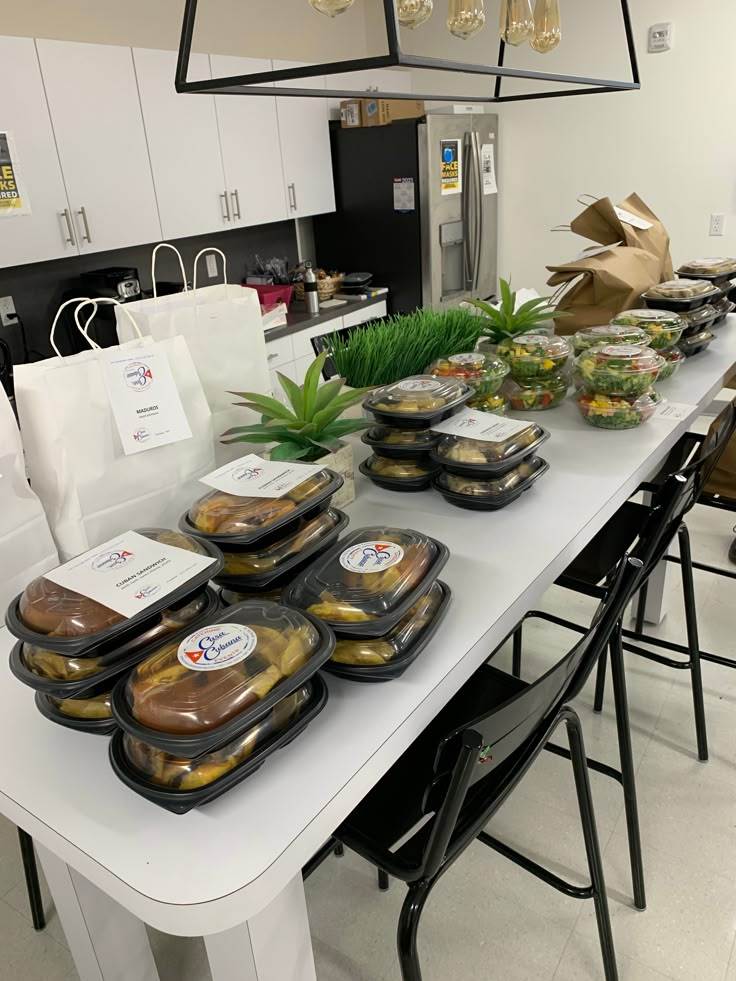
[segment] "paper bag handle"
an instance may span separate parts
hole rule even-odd
[[[220,249],[213,247],[209,247],[201,250],[194,259],[193,272],[193,282],[192,287],[195,291],[197,287],[197,274],[198,262],[201,256],[211,252],[219,254],[222,259],[223,269],[223,280],[225,285],[227,285],[227,260],[225,255]]]
[[[92,299],[87,299],[80,303],[75,310],[75,322],[80,332],[90,344],[93,349],[99,350],[100,346],[87,334],[92,321],[96,313],[98,304],[112,304],[119,307],[124,311],[130,322],[136,334],[138,339],[142,339],[143,335],[129,310],[127,310],[125,304],[120,303],[117,299],[108,297],[100,297]],[[79,311],[89,303],[95,304],[93,312],[86,322],[83,328],[79,321]]]
[[[594,195],[585,193],[578,196],[577,201],[580,204],[584,206],[589,206],[590,203],[596,203],[601,199]],[[589,201],[583,200],[585,199],[589,199]]]
[[[168,243],[160,243],[153,248],[151,264],[151,275],[153,290],[153,298],[158,299],[156,280],[155,274],[156,258],[159,249],[163,248],[167,248],[171,250],[176,254],[180,267],[183,284],[183,293],[188,291],[185,269],[182,256],[177,248]]]
[[[96,311],[96,301],[92,300],[88,297],[76,297],[68,300],[62,303],[59,307],[54,318],[50,331],[49,340],[51,346],[59,358],[63,359],[55,341],[55,333],[60,316],[64,308],[72,304],[76,304],[85,305],[90,302],[95,304],[95,313]]]
[[[571,231],[571,227],[570,224],[560,224],[555,226],[550,229],[551,232],[558,232],[562,231],[567,232]]]

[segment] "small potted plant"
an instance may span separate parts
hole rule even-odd
[[[553,297],[538,297],[527,301],[516,308],[517,292],[511,290],[510,282],[500,278],[501,303],[496,307],[482,300],[469,300],[468,303],[480,311],[483,323],[482,338],[478,345],[479,350],[494,352],[497,344],[505,338],[540,329],[554,318],[568,316],[568,313],[558,311],[552,303]]]
[[[351,444],[343,442],[342,437],[366,428],[371,424],[368,419],[340,419],[341,414],[362,400],[367,390],[363,388],[342,392],[344,378],[336,378],[320,385],[320,379],[327,355],[324,351],[310,366],[301,386],[278,371],[278,377],[289,404],[285,404],[269,396],[251,392],[229,393],[247,401],[235,403],[261,414],[261,422],[228,430],[221,437],[222,443],[277,444],[269,451],[271,460],[317,462],[341,474],[346,482],[333,498],[334,506],[341,507],[355,499],[353,449]]]

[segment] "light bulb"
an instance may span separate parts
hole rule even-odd
[[[312,7],[316,10],[330,17],[335,17],[350,8],[353,4],[355,0],[309,0]]]
[[[411,29],[417,28],[426,22],[433,12],[433,0],[397,0],[397,11],[400,24],[405,27]]]
[[[453,35],[462,39],[468,39],[481,31],[485,23],[485,15],[483,7],[483,0],[449,0],[448,28]]]
[[[557,47],[561,39],[561,28],[559,4],[559,0],[537,0],[534,12],[534,32],[530,42],[531,48],[540,53],[546,53]]]
[[[501,39],[506,43],[514,46],[518,46],[531,38],[534,32],[534,19],[530,0],[501,0],[501,9],[499,31]]]

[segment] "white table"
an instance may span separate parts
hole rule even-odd
[[[352,526],[380,523],[414,527],[447,542],[452,554],[443,577],[454,590],[454,602],[437,636],[403,678],[385,685],[363,686],[329,678],[330,700],[325,710],[304,735],[243,784],[203,810],[175,817],[136,796],[118,781],[107,763],[107,741],[54,727],[34,709],[33,696],[9,675],[5,657],[12,639],[0,631],[0,731],[4,748],[0,765],[0,811],[34,837],[82,981],[155,981],[158,977],[142,921],[175,935],[204,936],[214,981],[313,981],[315,976],[300,869],[380,777],[603,524],[649,474],[701,409],[707,406],[736,362],[736,317],[708,350],[684,366],[662,389],[672,401],[699,405],[679,425],[657,419],[632,432],[601,432],[584,425],[573,402],[537,418],[554,434],[542,451],[552,467],[535,488],[505,511],[481,514],[453,509],[436,494],[403,495],[380,491],[360,477],[359,498],[349,509]]]

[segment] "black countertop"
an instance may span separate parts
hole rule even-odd
[[[350,300],[343,305],[325,309],[313,316],[305,311],[291,312],[287,313],[287,324],[278,326],[265,331],[266,342],[294,334],[306,328],[325,323],[363,308],[386,302],[388,298],[388,293],[364,300]],[[297,307],[302,306],[301,301],[295,300]]]

